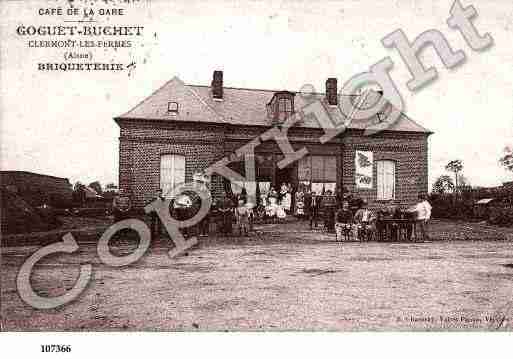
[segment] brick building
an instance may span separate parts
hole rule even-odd
[[[42,174],[25,171],[0,171],[0,184],[7,190],[20,196],[29,204],[33,206],[39,206],[45,203],[55,207],[66,207],[71,205],[72,197],[72,186],[68,179]]]
[[[215,70],[211,86],[187,85],[175,77],[128,112],[114,119],[120,128],[119,147],[119,187],[129,194],[135,206],[140,207],[149,202],[157,189],[162,188],[165,193],[177,183],[192,180],[194,174],[231,155],[229,167],[244,176],[245,168],[243,158],[232,155],[238,149],[259,137],[254,153],[256,183],[231,182],[232,191],[238,192],[242,186],[253,193],[257,185],[261,193],[286,181],[295,187],[306,186],[317,192],[344,188],[350,192],[368,200],[371,205],[382,203],[411,204],[417,200],[418,193],[428,191],[428,139],[430,132],[403,114],[385,130],[371,136],[364,134],[366,128],[386,121],[388,104],[383,112],[364,120],[351,120],[346,130],[324,143],[322,141],[326,126],[322,125],[321,116],[301,115],[288,130],[287,138],[295,152],[305,147],[308,152],[304,157],[281,169],[276,164],[285,157],[282,150],[275,139],[265,135],[271,128],[281,128],[286,120],[301,113],[306,114],[305,108],[318,109],[335,125],[349,120],[342,113],[339,102],[343,95],[337,94],[337,80],[333,78],[326,80],[326,93],[303,93],[223,87],[223,72]],[[210,186],[214,197],[220,196],[228,181],[219,175],[213,174]],[[371,91],[361,95],[351,95],[362,107],[367,103],[374,103],[382,94]]]

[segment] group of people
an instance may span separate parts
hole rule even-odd
[[[281,220],[291,213],[292,199],[292,186],[288,183],[283,183],[280,188],[279,192],[277,191],[271,186],[268,192],[263,191],[260,196],[257,207],[257,213],[262,217],[274,220]]]
[[[337,240],[342,240],[350,237],[357,240],[371,239],[377,232],[376,223],[381,214],[368,209],[366,201],[346,195],[342,196],[340,192],[334,193],[328,190],[322,196],[310,191],[307,187],[304,191],[300,189],[296,192],[292,201],[292,188],[289,184],[283,183],[278,193],[272,186],[267,193],[262,193],[257,205],[250,202],[244,192],[234,196],[224,192],[221,199],[212,202],[211,208],[198,224],[182,229],[184,236],[190,236],[195,235],[206,236],[212,231],[228,236],[232,234],[235,226],[236,233],[247,236],[251,230],[255,218],[261,216],[274,219],[281,219],[292,213],[299,218],[305,218],[309,219],[311,229],[318,226],[322,215],[325,228],[330,232],[335,232]],[[198,211],[201,205],[201,199],[193,193],[180,195],[170,201],[170,215],[177,220],[185,220],[193,217]],[[428,223],[431,216],[431,207],[425,195],[421,194],[417,205],[407,210],[416,218],[416,223],[423,239],[428,239]],[[113,210],[115,221],[129,218],[130,208],[130,202],[122,190],[113,202]],[[150,228],[153,238],[162,234],[162,224],[156,213],[152,211]],[[156,199],[164,201],[162,190],[158,190],[152,201]],[[397,207],[395,215],[401,211]]]
[[[335,227],[336,239],[341,241],[348,238],[352,238],[356,240],[368,240],[373,238],[378,232],[377,224],[379,223],[377,220],[380,215],[369,209],[366,201],[362,201],[361,206],[354,214],[350,209],[348,201],[343,201],[341,206],[337,211],[335,215]],[[428,229],[428,224],[431,217],[431,212],[432,208],[425,194],[419,194],[419,200],[416,205],[403,212],[400,208],[396,207],[392,214],[392,218],[401,218],[405,212],[411,215],[410,217],[415,219],[415,223],[418,227],[421,236],[423,240],[429,240]],[[411,230],[409,230],[408,237],[412,236]]]

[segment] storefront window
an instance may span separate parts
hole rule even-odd
[[[322,194],[329,190],[334,193],[336,189],[337,175],[336,156],[306,156],[299,161],[298,168],[298,174],[299,182],[317,194]]]

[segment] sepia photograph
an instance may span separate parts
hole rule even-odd
[[[513,331],[513,4],[510,0],[366,0],[298,1],[22,0],[1,2],[0,38],[1,198],[0,323],[2,332],[509,332]],[[72,353],[71,343],[38,340],[35,353]]]

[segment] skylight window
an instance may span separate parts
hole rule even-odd
[[[177,114],[178,112],[179,106],[177,102],[168,102],[168,113],[173,114]]]

